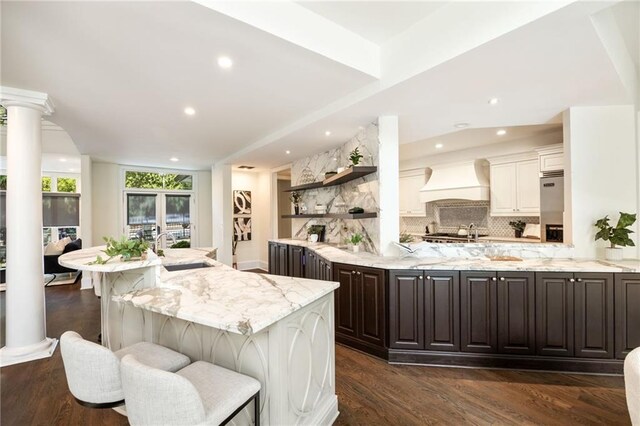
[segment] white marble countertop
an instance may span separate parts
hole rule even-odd
[[[258,332],[290,314],[339,288],[339,283],[237,271],[215,260],[216,248],[164,249],[164,257],[159,257],[149,251],[147,260],[123,262],[115,258],[104,265],[87,265],[99,254],[103,255],[104,246],[75,251],[61,256],[60,263],[64,266],[83,270],[110,273],[156,266],[156,287],[139,290],[112,297],[114,301],[129,303],[140,308],[232,332],[247,335]],[[174,271],[168,271],[160,265],[174,265],[204,263],[211,267]]]
[[[415,257],[410,255],[402,257],[386,257],[364,252],[355,253],[329,244],[319,243],[311,243],[304,240],[282,239],[271,240],[271,241],[307,247],[329,261],[383,269],[447,270],[490,271],[535,271],[562,272],[640,272],[640,260],[627,260],[616,262],[594,259],[529,258],[518,261],[493,261],[486,256],[462,257]]]

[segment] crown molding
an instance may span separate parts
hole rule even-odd
[[[4,86],[0,86],[0,102],[5,108],[9,106],[20,106],[38,109],[48,116],[54,112],[54,105],[48,94],[44,93],[9,87]]]

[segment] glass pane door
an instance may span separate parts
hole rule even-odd
[[[126,223],[128,227],[128,238],[142,238],[150,243],[154,242],[158,232],[157,224],[158,224],[157,194],[138,194],[126,193]]]
[[[191,232],[192,228],[191,217],[191,195],[179,194],[164,194],[163,230],[174,237],[164,241],[164,246],[169,247],[176,243],[184,247],[191,243]]]

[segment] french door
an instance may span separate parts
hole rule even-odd
[[[195,235],[195,227],[192,213],[195,209],[194,205],[195,201],[192,193],[180,193],[144,191],[124,191],[124,214],[125,234],[130,238],[142,238],[151,243],[155,243],[158,236],[162,236],[158,242],[159,248],[167,248],[177,243],[185,247],[187,243],[194,246],[198,243],[192,240]]]

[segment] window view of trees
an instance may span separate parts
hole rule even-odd
[[[74,178],[58,178],[57,181],[57,191],[60,192],[64,192],[73,193],[77,192],[76,189],[76,179]]]
[[[0,190],[5,190],[7,189],[6,184],[7,186],[7,176],[5,175],[0,175]]]
[[[143,172],[127,171],[125,174],[125,188],[150,189],[179,190],[191,190],[193,186],[193,180],[192,175],[149,172]]]
[[[51,187],[52,181],[51,177],[42,177],[42,191],[45,192],[49,192],[51,191]]]

